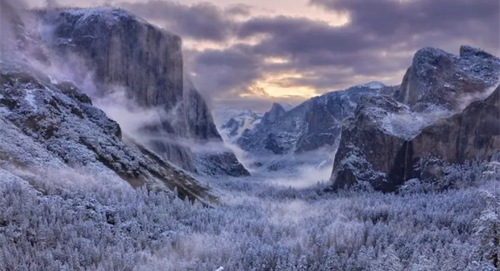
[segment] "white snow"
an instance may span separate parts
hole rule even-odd
[[[25,98],[25,99],[30,105],[34,110],[35,112],[39,109],[38,108],[36,104],[35,97],[32,90],[27,90],[27,92]]]
[[[7,107],[1,106],[0,107],[0,115],[6,115],[10,114],[10,112]]]
[[[217,128],[224,140],[230,142],[228,143],[234,142],[241,136],[246,129],[253,130],[260,122],[263,114],[256,113],[250,110],[228,109],[220,109],[212,112],[212,115]],[[221,128],[226,124],[232,119],[234,119],[238,124],[237,136],[230,136],[231,128]]]
[[[148,23],[141,18],[137,17],[126,11],[122,9],[117,8],[105,7],[95,7],[97,8],[81,9],[69,9],[64,11],[76,16],[81,16],[77,23],[78,24],[83,24],[88,23],[89,17],[91,21],[95,18],[99,18],[100,20],[104,19],[106,23],[110,26],[120,21],[124,18],[128,18],[132,17],[136,20],[144,24]]]
[[[241,126],[240,127],[237,132],[237,137],[241,136],[242,133],[247,129],[252,130],[257,124],[261,122],[261,120],[259,119],[255,119],[251,116],[244,116],[243,119],[243,125]]]
[[[59,81],[58,80],[54,78],[49,75],[49,79],[51,84],[59,84]]]
[[[373,82],[370,82],[366,84],[360,85],[362,87],[367,87],[371,89],[380,89],[386,86],[386,85],[380,82],[376,81],[371,81]]]

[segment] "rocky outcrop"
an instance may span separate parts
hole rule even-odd
[[[414,163],[415,171],[411,172],[412,168],[407,169],[412,173],[412,177],[420,177],[425,173],[425,177],[438,178],[442,174],[439,168],[435,163],[436,159],[446,163],[462,164],[467,161],[476,160],[489,160],[492,156],[500,151],[500,87],[497,87],[495,91],[485,100],[474,102],[468,106],[460,113],[448,118],[440,120],[422,130],[420,134],[412,140],[413,149],[411,159]]]
[[[491,55],[464,45],[459,57],[436,49],[426,48],[419,51],[394,98],[387,96],[374,97],[363,100],[359,105],[354,116],[346,120],[343,127],[340,145],[336,155],[331,179],[334,189],[340,189],[367,181],[374,189],[382,191],[394,191],[406,181],[413,178],[438,180],[442,174],[442,166],[451,163],[463,163],[469,160],[485,160],[500,151],[499,138],[500,127],[499,88],[493,91],[492,86],[497,85],[500,75],[500,61]]]
[[[368,98],[361,102],[353,116],[345,120],[342,132],[340,144],[334,160],[334,169],[331,177],[334,189],[349,187],[363,181],[369,182],[376,190],[391,191],[404,182],[406,171],[404,165],[412,163],[407,158],[407,151],[411,151],[411,142],[404,132],[395,133],[390,122],[391,116],[410,116],[410,111],[409,107],[399,103],[389,96],[379,96]],[[403,170],[399,167],[403,164]]]
[[[154,106],[161,106],[169,110],[175,107],[183,99],[183,60],[181,52],[181,40],[178,36],[166,33],[120,9],[96,8],[97,9],[65,10],[48,11],[43,17],[46,29],[44,37],[51,47],[55,48],[67,57],[76,52],[84,60],[87,67],[95,71],[95,80],[104,86],[97,91],[111,91],[105,86],[114,85],[125,87],[128,95],[133,98],[141,106],[149,107]]]
[[[309,155],[312,164],[320,164],[331,158],[332,153],[336,150],[344,118],[352,116],[358,102],[362,97],[378,95],[383,93],[394,94],[395,87],[387,87],[379,83],[353,87],[344,91],[334,91],[318,97],[313,98],[284,113],[281,107],[273,106],[271,112],[265,113],[268,117],[276,113],[279,117],[272,122],[263,120],[254,129],[245,131],[237,141],[238,146],[250,153],[252,159],[258,161],[258,164],[267,165],[270,169],[285,168],[288,164],[292,167],[297,166],[297,157],[312,152],[322,150],[322,154]],[[304,159],[299,159],[302,164]]]
[[[117,88],[123,89],[127,97],[132,99],[142,108],[159,108],[160,123],[144,127],[144,131],[156,138],[147,143],[153,150],[167,159],[189,171],[196,172],[200,169],[196,163],[195,155],[189,147],[175,142],[176,138],[188,139],[198,143],[213,141],[222,142],[205,102],[194,86],[186,80],[183,71],[183,61],[181,49],[181,40],[178,36],[166,32],[121,9],[103,8],[87,9],[53,10],[40,12],[44,27],[43,38],[58,55],[69,60],[77,56],[79,60],[83,60],[84,72],[93,69],[97,85],[95,90],[86,90],[93,96],[103,96]],[[225,150],[220,153],[224,158],[219,160],[228,164],[216,165],[219,170],[202,173],[237,175],[242,172],[248,174],[231,151]],[[240,166],[234,171],[235,164]],[[83,73],[80,78],[86,78]],[[159,140],[163,137],[167,140]]]
[[[396,95],[396,99],[400,102],[410,105],[412,110],[422,112],[428,109],[433,110],[437,107],[449,110],[461,110],[473,100],[484,99],[488,94],[488,89],[494,86],[500,79],[500,63],[499,59],[492,55],[483,51],[467,46],[460,47],[460,55],[457,56],[435,48],[425,48],[418,51],[414,56],[412,65],[408,70],[404,77],[402,84]]]
[[[286,112],[286,111],[283,106],[277,103],[273,103],[271,107],[270,111],[266,112],[263,117],[262,119],[262,123],[266,124],[270,124],[275,122],[279,120]]]
[[[83,93],[73,84],[68,82],[54,83],[40,71],[34,70],[24,64],[3,62],[0,66],[0,133],[2,137],[0,147],[0,167],[15,174],[21,172],[35,174],[40,171],[53,172],[54,176],[66,171],[80,170],[105,177],[105,181],[124,180],[134,187],[146,185],[151,189],[167,189],[171,191],[177,190],[180,197],[207,203],[217,200],[206,189],[198,184],[192,177],[168,163],[145,147],[129,139],[124,138],[119,125],[114,121],[106,117],[105,113],[93,106],[90,97]]]

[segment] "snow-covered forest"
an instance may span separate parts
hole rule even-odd
[[[96,180],[85,182],[85,176],[69,179],[35,181],[29,184],[4,171],[0,172],[2,179],[0,186],[0,270],[415,270],[497,270],[500,251],[499,183],[500,162],[491,162],[449,167],[444,181],[434,184],[412,180],[397,193],[384,194],[361,187],[336,193],[326,192],[327,183],[319,183],[311,188],[297,189],[271,185],[269,180],[256,178],[240,179],[207,180],[219,197],[220,204],[208,207],[182,200],[161,192],[149,192],[145,189],[136,190],[120,184],[104,186]]]
[[[152,270],[249,271],[255,270],[370,271],[500,271],[500,121],[500,58],[470,46],[461,46],[457,56],[429,46],[418,50],[400,85],[390,86],[377,82],[355,86],[340,92],[322,89],[298,96],[286,90],[286,98],[317,95],[292,109],[276,103],[263,115],[246,110],[216,127],[211,111],[216,99],[208,92],[197,91],[207,84],[195,84],[198,73],[190,70],[196,59],[203,63],[201,71],[218,87],[217,75],[228,74],[227,82],[242,80],[230,71],[247,68],[274,65],[262,70],[262,79],[275,81],[266,74],[280,66],[288,67],[278,86],[302,87],[309,76],[331,89],[349,76],[342,71],[384,70],[382,62],[370,57],[382,54],[390,67],[403,65],[403,55],[424,44],[419,43],[400,51],[392,49],[402,46],[394,41],[435,39],[440,34],[432,29],[427,38],[418,31],[410,32],[406,23],[386,36],[375,37],[371,29],[360,37],[324,56],[317,53],[352,34],[338,26],[331,28],[324,22],[281,16],[274,19],[221,20],[221,25],[234,20],[235,35],[250,42],[264,37],[261,44],[235,44],[226,55],[208,47],[199,52],[183,45],[181,37],[150,23],[121,8],[103,7],[84,9],[55,7],[29,8],[17,0],[0,0],[0,255],[0,271],[91,270],[148,271]],[[367,63],[360,52],[370,51],[361,47],[350,53],[362,66],[325,66],[325,62],[336,62],[347,56],[343,47],[376,43],[380,40],[392,42],[370,53]],[[257,80],[240,85],[247,89],[226,101],[237,107],[240,98],[249,98],[248,103],[275,98],[260,87],[259,78],[244,75]],[[289,48],[290,61],[266,63],[297,38],[300,42]],[[274,21],[270,28],[292,27],[285,33],[276,33],[274,38],[260,26]],[[306,62],[304,73],[289,74],[296,59]],[[194,6],[197,14],[185,20],[190,28],[207,3]],[[360,80],[397,75],[397,70],[356,78]],[[253,52],[277,51],[255,63]],[[355,13],[345,27],[361,27],[352,22],[366,17]],[[296,48],[312,44],[306,55],[296,54]],[[334,84],[322,79],[342,70]],[[309,62],[318,64],[318,74],[310,74]],[[461,32],[456,42],[480,40],[479,36],[466,40]],[[399,32],[413,33],[407,38],[392,35]],[[213,23],[210,15],[199,24]],[[233,85],[224,96],[239,89]],[[409,10],[420,18],[424,12]],[[302,35],[311,30],[311,40]],[[485,4],[480,10],[494,10]],[[315,47],[319,40],[324,46]],[[220,70],[227,63],[235,63]]]

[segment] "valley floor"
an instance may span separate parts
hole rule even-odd
[[[0,270],[416,270],[495,270],[491,256],[499,254],[494,242],[498,235],[492,230],[499,225],[498,203],[499,181],[497,175],[487,171],[485,165],[473,165],[449,174],[451,181],[447,190],[436,192],[428,185],[414,183],[397,194],[385,194],[363,190],[335,193],[324,193],[327,184],[323,183],[300,189],[273,185],[271,180],[259,177],[232,179],[205,180],[220,198],[221,205],[209,208],[183,201],[166,194],[135,190],[119,184],[103,186],[97,182],[79,183],[75,184],[22,178],[10,171],[0,170]]]

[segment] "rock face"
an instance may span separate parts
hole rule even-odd
[[[411,164],[411,160],[407,162],[407,151],[411,141],[406,137],[407,133],[395,133],[388,119],[392,116],[405,116],[410,114],[409,107],[399,103],[389,96],[378,96],[368,98],[362,101],[356,110],[354,116],[345,120],[339,147],[335,157],[332,177],[334,188],[337,189],[351,186],[362,181],[369,182],[376,190],[391,191],[396,187],[404,182],[406,172],[399,170],[398,165]]]
[[[313,98],[286,112],[279,105],[274,105],[270,112],[266,113],[261,122],[254,129],[245,131],[241,137],[237,140],[237,144],[257,160],[259,164],[267,165],[272,168],[285,168],[288,164],[295,167],[298,156],[322,149],[327,149],[325,155],[318,155],[310,156],[312,163],[322,163],[331,156],[338,143],[343,119],[352,115],[357,104],[361,97],[378,95],[382,93],[393,93],[396,89],[379,84],[373,84],[353,87],[344,91],[336,91],[317,97]]]
[[[273,103],[270,111],[266,112],[263,117],[262,119],[262,123],[265,124],[271,124],[277,121],[284,115],[285,115],[286,111],[283,106],[277,103]]]
[[[239,175],[248,173],[229,150],[223,150],[212,155],[221,155],[220,162],[225,164],[217,165],[211,170],[196,164],[196,155],[189,147],[175,142],[177,138],[187,139],[200,144],[211,141],[223,142],[215,126],[210,112],[205,102],[194,86],[183,75],[183,61],[181,49],[181,40],[178,36],[165,32],[121,9],[97,8],[95,9],[56,10],[40,12],[44,27],[43,38],[60,57],[71,59],[75,56],[84,60],[85,72],[89,69],[95,71],[96,89],[89,91],[92,96],[105,96],[117,88],[124,89],[126,96],[144,108],[158,108],[159,124],[145,126],[144,129],[149,135],[153,134],[157,138],[147,143],[153,150],[174,163],[189,171],[197,172],[201,169],[209,171],[201,173]],[[159,137],[165,137],[165,141]]]
[[[70,82],[53,83],[40,71],[33,70],[25,64],[1,62],[0,67],[0,133],[2,137],[0,148],[0,167],[16,175],[23,174],[35,174],[48,171],[54,174],[79,170],[98,174],[108,181],[116,180],[125,181],[134,187],[145,185],[152,189],[177,189],[180,197],[199,200],[207,203],[215,200],[205,188],[196,183],[192,177],[171,165],[140,144],[124,139],[119,125],[114,121],[107,118],[104,112],[93,106],[90,98]]]
[[[396,95],[397,101],[410,105],[413,111],[424,111],[427,109],[433,110],[435,106],[449,110],[461,110],[473,100],[478,99],[484,99],[488,94],[487,89],[496,84],[499,78],[500,68],[500,63],[497,58],[492,55],[469,46],[461,46],[459,56],[453,55],[439,49],[431,48],[425,48],[420,50],[415,54],[412,65],[408,70],[402,82],[401,87]]]
[[[460,164],[472,160],[487,160],[500,151],[500,87],[497,87],[495,91],[485,100],[473,102],[460,113],[448,118],[440,120],[422,130],[420,134],[412,140],[413,150],[411,151],[412,157],[409,157],[418,168],[411,174],[416,177],[426,174],[430,177],[439,177],[439,172],[431,174],[434,167],[429,162],[436,158],[448,163],[453,163]]]
[[[406,74],[400,89],[396,93],[395,97],[381,96],[365,99],[359,104],[354,117],[347,119],[344,124],[339,148],[336,155],[331,179],[336,190],[362,182],[368,182],[374,189],[382,191],[394,191],[406,181],[412,178],[429,179],[439,179],[442,173],[441,166],[447,163],[462,163],[468,160],[481,160],[488,159],[495,153],[500,151],[499,138],[499,89],[491,89],[500,81],[500,60],[489,54],[463,45],[459,58],[437,49],[425,48],[416,53],[413,63]]]

